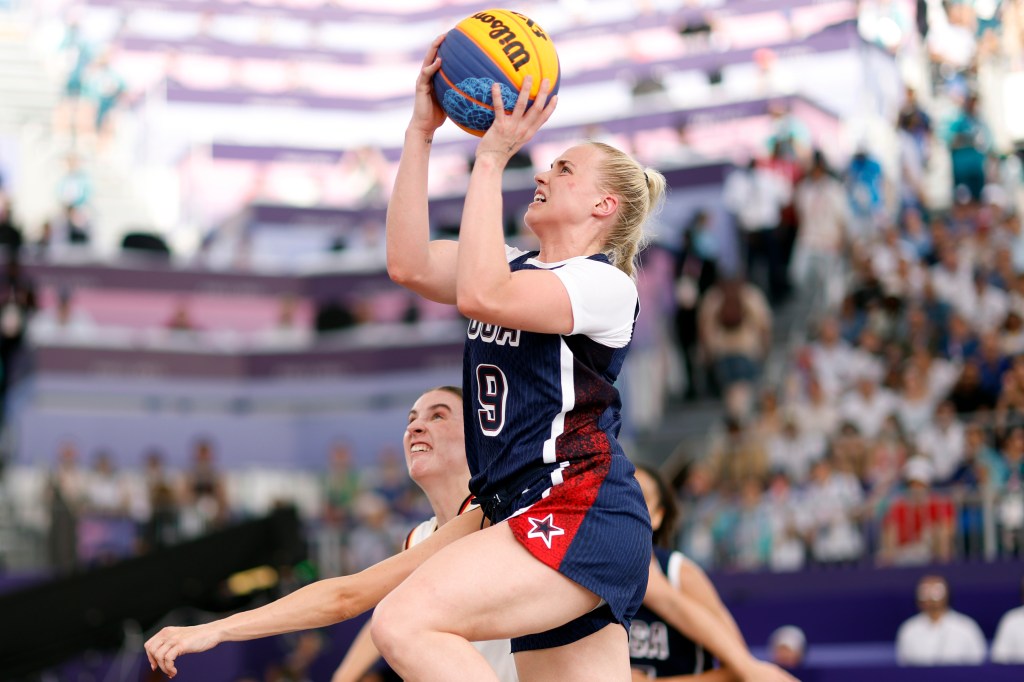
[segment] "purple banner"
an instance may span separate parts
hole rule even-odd
[[[436,342],[422,341],[416,345],[363,347],[286,353],[227,353],[175,351],[133,348],[40,347],[34,350],[35,371],[39,374],[83,374],[110,377],[130,377],[150,379],[200,377],[207,379],[232,380],[278,378],[322,378],[332,376],[364,376],[431,367],[456,367],[461,364],[463,343],[461,339]]]
[[[815,109],[827,117],[838,118],[836,113],[802,95],[784,95],[776,97],[759,98],[677,109],[671,111],[639,114],[603,120],[600,127],[611,133],[630,133],[662,127],[676,127],[681,124],[692,125],[767,115],[773,106],[800,104]],[[261,162],[298,161],[321,163],[340,158],[344,150],[261,145],[249,145],[218,142],[212,145],[211,154],[214,159],[244,160]],[[557,140],[569,140],[581,137],[587,127],[584,123],[557,127],[551,126],[543,128],[534,136],[534,142],[539,143]],[[435,145],[438,152],[461,151],[468,156],[472,154],[478,139],[467,136],[463,139],[440,142]],[[388,147],[381,150],[386,159],[393,162],[400,158],[401,147]]]
[[[198,89],[167,79],[166,95],[169,102],[266,106],[301,107],[315,109],[340,109],[366,111],[375,111],[390,108],[412,99],[412,95],[391,96],[373,99],[322,95],[300,92],[262,93],[242,88]],[[729,65],[751,62],[756,48],[687,55],[672,59],[609,66],[563,76],[563,86],[570,86],[606,82],[620,78],[624,69],[630,69],[633,76],[638,78],[669,71],[702,71],[710,73]],[[779,58],[809,54],[833,52],[853,48],[861,42],[855,20],[847,20],[806,38],[769,46]]]

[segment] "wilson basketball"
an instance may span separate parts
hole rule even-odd
[[[533,77],[528,106],[538,94],[542,79],[547,78],[551,84],[551,94],[556,94],[559,86],[559,62],[553,42],[541,27],[524,15],[504,9],[493,9],[477,13],[459,22],[446,36],[439,49],[442,64],[433,79],[435,97],[448,116],[457,126],[476,136],[482,136],[494,121],[494,110],[491,93],[493,83],[500,83],[504,107],[510,111],[516,104],[524,78],[528,75]]]

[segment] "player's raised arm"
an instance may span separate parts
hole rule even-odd
[[[440,65],[437,50],[444,37],[440,35],[431,45],[424,59],[416,84],[413,116],[406,131],[399,167],[387,211],[386,224],[387,268],[392,280],[426,298],[443,303],[455,304],[455,265],[458,247],[456,242],[442,240],[430,241],[427,190],[428,162],[435,132],[447,118],[433,96],[431,80]]]
[[[165,627],[146,642],[145,649],[152,670],[159,668],[171,678],[177,674],[176,661],[181,655],[205,651],[227,641],[243,641],[307,629],[322,627],[352,618],[374,607],[424,561],[442,548],[480,528],[482,514],[478,509],[466,513],[448,523],[424,541],[407,550],[356,574],[317,581],[264,606],[205,624],[187,627]]]
[[[572,314],[568,295],[555,275],[544,271],[516,273],[513,277],[506,256],[503,229],[502,175],[510,158],[526,144],[554,111],[556,96],[549,97],[551,83],[544,78],[535,102],[527,108],[533,78],[527,75],[513,111],[505,113],[500,88],[496,84],[491,92],[497,117],[479,143],[467,193],[460,230],[457,295],[460,312],[474,320],[524,330],[549,333],[568,333],[572,328]]]

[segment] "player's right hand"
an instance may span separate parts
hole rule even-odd
[[[433,40],[425,55],[416,83],[413,115],[410,126],[424,133],[431,133],[442,125],[446,119],[446,115],[434,96],[432,81],[435,74],[440,68],[440,60],[437,55],[439,47],[446,37],[442,34]]]
[[[215,630],[209,624],[187,627],[166,627],[147,641],[144,648],[152,670],[159,669],[172,679],[178,673],[174,663],[178,657],[185,654],[201,652],[212,648],[220,642]]]

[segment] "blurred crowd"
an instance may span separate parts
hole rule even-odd
[[[971,57],[956,65],[934,50],[929,56],[926,94],[908,87],[890,126],[898,156],[889,171],[867,139],[841,164],[808,145],[797,121],[769,143],[769,152],[727,178],[723,193],[745,252],[741,273],[722,276],[707,240],[704,217],[696,216],[677,255],[677,337],[689,378],[689,397],[708,388],[725,398],[726,422],[707,447],[679,476],[679,494],[688,512],[680,542],[689,556],[711,568],[792,570],[813,564],[922,564],[962,557],[1020,556],[1024,529],[1024,238],[1021,227],[1024,185],[1020,150],[994,142],[999,138],[985,114],[979,74],[992,63],[1019,58],[1020,24],[983,21],[969,3],[954,3],[940,28],[972,39]],[[780,316],[788,330],[772,337]]]
[[[432,513],[426,498],[408,477],[400,451],[383,449],[372,466],[356,466],[348,444],[337,442],[328,455],[322,472],[293,473],[292,484],[281,484],[281,473],[266,472],[263,480],[240,481],[238,475],[217,460],[215,441],[201,436],[193,442],[184,467],[177,469],[167,464],[168,454],[156,448],[142,454],[142,466],[119,468],[110,452],[96,451],[86,463],[74,441],[62,443],[54,466],[38,489],[44,497],[31,506],[47,510],[41,525],[46,531],[48,556],[53,570],[65,574],[174,545],[259,513],[259,501],[243,498],[254,493],[265,499],[265,506],[288,505],[299,506],[307,526],[312,562],[323,577],[356,572],[388,557],[400,549],[409,531]]]

